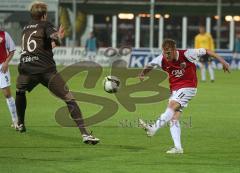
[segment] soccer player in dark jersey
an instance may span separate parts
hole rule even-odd
[[[18,130],[21,132],[25,132],[26,130],[24,123],[25,112],[26,108],[26,98],[25,93],[26,91],[30,92],[36,86],[40,83],[49,89],[53,93],[58,97],[65,101],[66,103],[72,118],[73,118],[81,132],[84,143],[93,144],[97,144],[100,140],[97,138],[92,136],[85,128],[83,119],[82,114],[74,98],[68,89],[65,83],[61,77],[57,72],[52,50],[53,47],[60,45],[61,40],[64,36],[64,28],[60,26],[58,31],[51,23],[47,21],[47,4],[40,2],[36,2],[32,4],[30,11],[32,20],[28,25],[23,28],[22,41],[22,51],[20,61],[20,63],[18,67],[19,73],[17,80],[16,103],[17,110],[18,116]]]

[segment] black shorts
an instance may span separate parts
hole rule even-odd
[[[54,95],[60,98],[65,101],[69,101],[73,99],[74,99],[65,82],[60,75],[56,72],[48,72],[50,73],[34,74],[19,74],[19,76],[17,78],[17,82],[16,86],[17,90],[26,91],[31,92],[33,89],[35,87],[40,83],[44,86],[48,88]]]
[[[212,61],[212,58],[208,55],[207,54],[202,56],[201,56],[199,60],[199,61],[203,63],[210,62]]]

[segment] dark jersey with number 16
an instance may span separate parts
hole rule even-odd
[[[51,43],[53,40],[53,36],[56,35],[57,30],[54,27],[50,22],[46,21],[31,21],[29,24],[24,27],[22,37],[22,49],[19,67],[19,71],[20,73],[31,74],[37,74],[56,71],[56,66],[55,62],[53,58],[52,46]]]

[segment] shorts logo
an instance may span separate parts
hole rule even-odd
[[[174,70],[170,73],[173,73],[171,74],[178,78],[183,76],[185,72],[185,70],[183,69],[177,69],[179,70]]]
[[[5,76],[6,82],[9,82],[9,80],[8,76]]]

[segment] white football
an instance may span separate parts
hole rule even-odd
[[[104,79],[104,90],[109,93],[115,93],[119,90],[120,86],[120,80],[115,76],[106,76]]]

